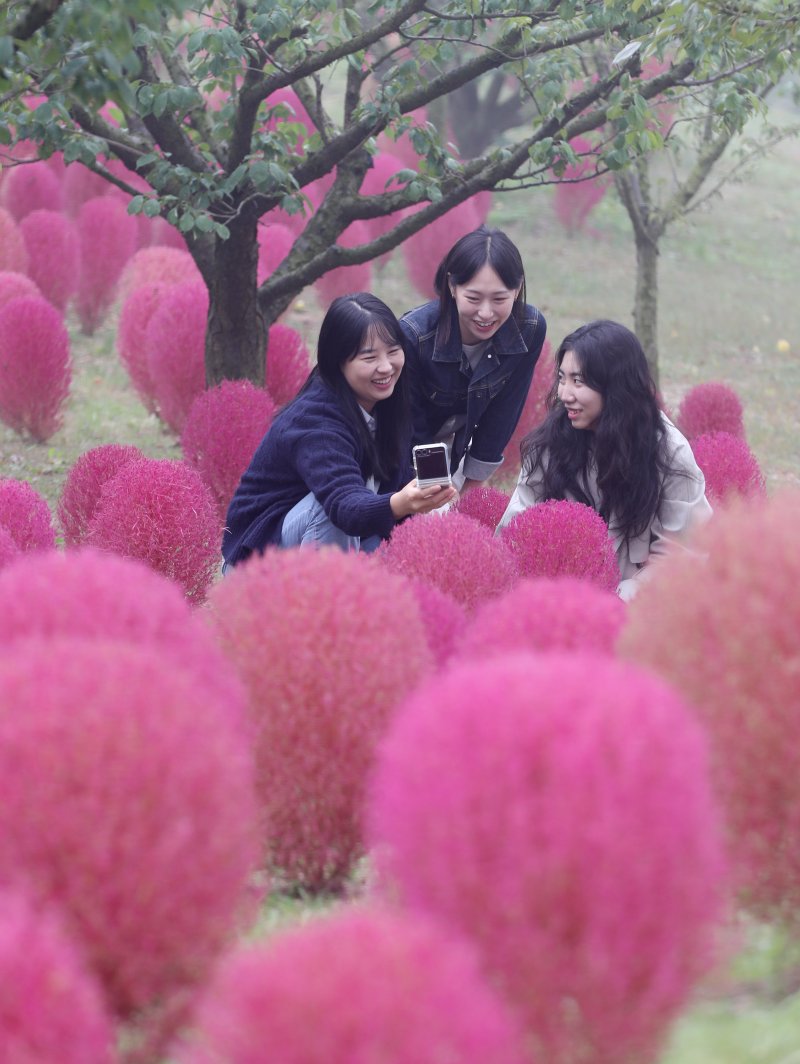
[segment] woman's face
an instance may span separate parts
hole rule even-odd
[[[468,282],[463,285],[449,284],[457,308],[462,342],[468,345],[476,344],[493,336],[511,315],[519,289],[508,289],[494,269],[487,263],[478,270]]]
[[[574,352],[569,350],[564,353],[558,372],[558,398],[567,410],[567,415],[573,427],[577,429],[593,430],[604,406],[603,396],[584,382],[582,371]]]
[[[342,365],[343,376],[353,391],[360,406],[370,414],[376,403],[392,394],[404,364],[404,351],[398,342],[388,342],[380,337],[374,330],[369,330],[365,336],[357,353]]]

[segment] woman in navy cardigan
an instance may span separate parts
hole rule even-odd
[[[335,299],[324,318],[318,340],[317,363],[297,397],[278,413],[244,474],[228,509],[222,549],[227,569],[271,545],[286,547],[334,544],[346,550],[370,550],[389,535],[397,521],[416,513],[427,513],[451,500],[457,492],[449,487],[418,488],[411,467],[411,428],[406,377],[402,372],[405,359],[403,332],[389,306],[370,293],[357,293]]]

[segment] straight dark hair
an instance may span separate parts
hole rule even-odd
[[[362,444],[362,472],[366,478],[373,476],[380,482],[391,476],[408,457],[406,453],[410,445],[410,403],[407,373],[401,372],[391,396],[377,402],[373,412],[376,422],[376,432],[374,437],[367,424],[363,411],[342,372],[342,366],[356,356],[369,336],[375,336],[390,345],[401,347],[405,355],[405,341],[397,318],[388,306],[376,296],[367,292],[358,292],[338,297],[331,303],[321,325],[317,345],[317,363],[297,395],[302,395],[316,378],[320,378],[334,391],[349,422]]]
[[[657,400],[656,389],[644,352],[636,336],[621,324],[607,320],[596,320],[579,328],[564,338],[555,355],[556,376],[547,403],[549,412],[543,423],[521,442],[522,467],[529,480],[535,472],[542,476],[545,499],[564,499],[568,496],[588,505],[595,506],[587,493],[587,478],[591,463],[595,465],[600,499],[600,513],[607,523],[614,517],[614,530],[627,541],[643,533],[660,510],[665,476],[679,471],[671,468],[665,446],[666,429]],[[567,352],[572,352],[586,384],[601,394],[604,406],[592,429],[574,429],[558,396],[558,371]]]
[[[440,302],[440,311],[438,329],[438,339],[441,344],[447,343],[457,312],[450,285],[466,285],[482,267],[488,264],[497,274],[508,290],[519,289],[513,308],[512,315],[518,323],[524,320],[526,297],[525,277],[523,264],[518,248],[502,230],[482,225],[477,229],[464,235],[456,242],[440,263],[434,279],[434,287]]]

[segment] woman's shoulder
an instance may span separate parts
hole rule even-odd
[[[279,424],[284,431],[318,431],[325,426],[330,427],[333,423],[345,425],[348,421],[340,399],[334,390],[319,377],[315,377],[308,384],[290,403],[279,412],[273,424]]]
[[[438,325],[440,310],[439,300],[435,299],[405,312],[399,319],[401,326],[408,335],[421,338],[429,332],[435,331]]]

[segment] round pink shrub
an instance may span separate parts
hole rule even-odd
[[[11,1064],[49,1064],[57,1060],[63,1064],[110,1064],[114,1059],[114,1033],[96,982],[87,970],[73,942],[68,939],[54,913],[37,912],[22,893],[3,890],[0,894],[0,1021],[2,1025],[2,1060]]]
[[[545,340],[541,353],[536,363],[532,380],[520,418],[514,432],[505,449],[502,470],[503,474],[518,475],[521,465],[521,446],[523,439],[543,421],[547,412],[546,400],[554,384],[555,370],[553,355],[549,341]]]
[[[198,472],[181,461],[144,458],[126,463],[104,483],[90,523],[86,542],[96,548],[139,560],[180,585],[190,602],[198,604],[202,602],[219,567],[222,525],[214,500]]]
[[[0,274],[0,309],[13,299],[23,297],[41,297],[42,293],[35,282],[28,275],[10,270],[2,270]]]
[[[2,206],[19,222],[31,212],[40,209],[50,209],[61,212],[63,202],[63,194],[61,181],[53,169],[43,160],[10,167],[2,186]]]
[[[287,1064],[361,1064],[390,1061],[394,1064],[446,1061],[470,1064],[520,1064],[523,1044],[507,1009],[483,981],[471,949],[420,916],[356,907],[282,932],[263,945],[234,952],[225,961],[201,1003],[196,1034],[178,1058],[182,1064],[249,1064],[257,1060],[272,1060]]]
[[[504,595],[479,607],[461,634],[455,649],[455,656],[466,661],[476,661],[514,650],[541,652],[560,650],[578,650],[612,654],[625,619],[625,604],[615,595],[587,581],[571,577],[523,579]]]
[[[372,165],[367,171],[360,190],[362,195],[381,195],[397,190],[402,187],[400,183],[393,179],[395,174],[406,168],[406,164],[399,156],[387,151],[382,151],[373,156]],[[364,220],[371,240],[376,239],[394,226],[405,214],[404,209],[385,216]]]
[[[75,290],[79,271],[79,247],[77,233],[73,222],[65,215],[57,211],[46,209],[37,209],[26,215],[20,223],[29,258],[28,274],[45,297],[63,314]]]
[[[284,123],[299,124],[305,131],[298,134],[293,150],[298,154],[304,152],[306,136],[314,133],[316,128],[313,123],[309,114],[293,89],[286,87],[275,91],[264,101],[263,108],[270,109],[280,106],[286,109],[286,113],[279,116],[273,113],[264,124],[264,130],[275,131]]]
[[[109,193],[113,186],[105,179],[79,162],[73,162],[66,167],[63,178],[63,207],[68,216],[72,218],[77,217],[83,204],[92,199],[105,196]]]
[[[653,1059],[665,1030],[710,960],[713,931],[722,911],[724,872],[719,823],[709,784],[705,735],[679,697],[654,675],[604,656],[570,653],[546,655],[518,654],[446,670],[419,688],[403,705],[380,748],[367,818],[381,885],[409,909],[434,915],[445,928],[473,939],[487,975],[517,1011],[529,1034],[535,1060],[611,1062]]]
[[[71,374],[69,337],[61,313],[42,296],[12,298],[0,311],[0,418],[18,433],[28,433],[39,442],[47,441],[63,422],[63,407],[69,394]]]
[[[412,518],[396,526],[389,541],[378,549],[376,556],[389,570],[430,583],[452,596],[470,613],[483,600],[502,594],[513,585],[518,575],[514,557],[503,542],[484,525],[470,517],[453,511],[441,515],[426,515]]]
[[[55,534],[52,524],[51,514],[47,501],[28,482],[10,478],[0,478],[0,523],[11,535],[18,549],[23,552],[48,550],[55,547]]]
[[[83,543],[88,536],[90,523],[98,503],[103,486],[107,480],[114,476],[125,463],[146,457],[138,447],[110,444],[93,448],[81,454],[68,472],[63,485],[57,511],[59,522],[64,534],[64,542],[67,547],[75,547]]]
[[[216,691],[151,646],[128,646],[119,641],[65,638],[18,640],[0,662],[0,882],[27,886],[35,903],[60,906],[66,927],[101,982],[113,1011],[122,1017],[203,982],[222,947],[231,939],[258,851],[252,755],[242,729]]]
[[[456,509],[459,513],[472,518],[494,531],[507,507],[510,500],[510,494],[492,486],[485,486],[478,488],[473,488],[459,498]]]
[[[420,580],[409,581],[415,595],[428,639],[428,643],[436,663],[441,665],[448,660],[453,653],[467,622],[466,610],[454,597],[433,584]]]
[[[433,283],[437,266],[447,253],[456,238],[478,228],[482,223],[480,204],[472,197],[456,206],[407,239],[401,246],[409,279],[415,288],[427,299],[435,298]]]
[[[257,280],[259,285],[275,272],[277,268],[290,252],[295,240],[295,234],[288,226],[281,224],[263,224],[259,229],[259,250]]]
[[[676,417],[676,425],[689,441],[693,441],[697,436],[716,431],[723,431],[742,439],[745,437],[742,403],[734,389],[722,382],[704,382],[690,388],[679,405]]]
[[[299,332],[278,322],[269,328],[265,381],[267,389],[277,406],[282,406],[294,398],[307,378],[311,368],[311,360],[307,349]]]
[[[516,516],[500,531],[500,538],[514,555],[521,574],[528,577],[548,577],[571,576],[590,581],[603,589],[615,590],[620,579],[619,568],[613,544],[605,521],[590,507],[581,503],[563,500],[550,500],[529,508]]]
[[[11,271],[26,274],[28,265],[28,254],[23,235],[14,217],[4,208],[0,206],[0,271]]]
[[[701,434],[692,441],[692,447],[697,463],[705,476],[707,496],[713,505],[723,503],[733,497],[762,498],[766,495],[765,479],[755,456],[743,439],[727,432],[720,432]]]
[[[354,265],[337,267],[329,270],[313,283],[323,305],[327,307],[336,297],[353,292],[370,290],[372,275],[372,264],[368,261]],[[347,248],[359,246],[368,242],[371,236],[365,222],[357,220],[350,224],[338,238],[336,242],[339,246]]]
[[[132,289],[123,303],[119,318],[116,341],[120,358],[139,397],[150,412],[155,412],[157,405],[155,387],[148,366],[146,339],[146,329],[152,315],[169,292],[169,285],[161,282],[145,282]]]
[[[0,517],[0,571],[4,568],[22,553],[10,531],[2,524],[2,520]]]
[[[192,404],[181,435],[181,446],[185,461],[199,472],[210,491],[223,519],[241,477],[269,426],[275,413],[275,404],[266,390],[258,388],[249,381],[228,381],[201,393]]]
[[[568,143],[580,157],[576,163],[567,165],[554,190],[554,211],[558,220],[569,234],[573,234],[583,229],[590,214],[608,191],[608,182],[601,177],[591,177],[596,170],[598,159],[590,142],[584,137],[575,137]]]
[[[151,233],[150,246],[174,248],[188,254],[188,249],[184,235],[173,225],[162,218],[156,217],[151,220]]]
[[[208,312],[208,291],[202,282],[186,282],[173,286],[153,310],[145,328],[145,346],[148,371],[153,384],[158,412],[167,425],[178,435],[182,431],[192,403],[205,390],[205,340]]]
[[[138,232],[136,219],[127,213],[125,206],[116,197],[100,196],[85,202],[80,208],[76,223],[80,253],[80,271],[75,300],[76,308],[83,332],[91,336],[106,315],[117,294],[117,285],[124,267],[138,247]]]
[[[363,847],[361,819],[365,778],[372,765],[374,749],[396,704],[432,666],[422,619],[410,588],[363,556],[334,551],[273,551],[252,559],[214,587],[209,597],[212,618],[222,647],[247,687],[257,736],[256,753],[260,799],[271,828],[268,858],[271,867],[285,878],[313,890],[340,886]]]
[[[125,301],[134,289],[147,283],[178,284],[191,281],[202,283],[199,271],[188,251],[169,246],[149,246],[138,250],[128,262],[124,269],[119,282],[118,292],[121,300]]]
[[[627,623],[620,640],[620,652],[655,669],[687,697],[711,736],[715,783],[724,808],[741,901],[768,920],[800,924],[800,784],[795,757],[800,745],[800,673],[797,656],[797,634],[800,629],[800,600],[796,592],[800,575],[800,553],[797,549],[797,522],[800,518],[800,492],[788,489],[754,505],[749,500],[735,500],[715,514],[701,538],[703,556],[681,553],[664,559],[664,566],[629,607]]]

